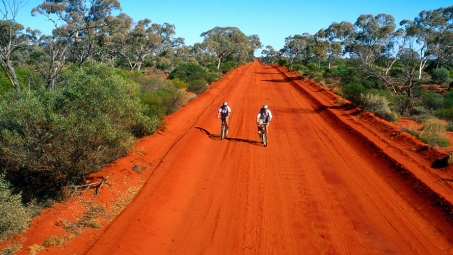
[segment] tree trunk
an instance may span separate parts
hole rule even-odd
[[[11,77],[12,84],[15,88],[18,91],[16,92],[21,92],[21,88],[14,68],[9,62],[7,62],[7,66],[8,70],[7,71]]]

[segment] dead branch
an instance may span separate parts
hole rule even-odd
[[[95,191],[94,196],[100,195],[99,194],[100,190],[102,186],[106,183],[108,178],[113,175],[113,172],[111,173],[105,177],[104,176],[100,182],[92,182],[82,185],[72,185],[69,187],[74,188],[74,190],[71,195],[71,197],[75,195],[78,191],[78,190],[83,189],[83,191],[78,195],[80,195],[84,194],[87,190],[91,188],[95,188]]]

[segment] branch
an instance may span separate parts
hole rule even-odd
[[[100,190],[103,185],[104,184],[106,183],[108,178],[113,175],[113,172],[112,172],[101,180],[100,182],[93,182],[83,185],[72,185],[69,187],[74,188],[74,191],[72,193],[71,197],[75,195],[76,192],[80,189],[85,189],[78,195],[80,195],[84,194],[87,190],[91,188],[95,188],[96,189],[94,194],[95,196],[99,195]]]

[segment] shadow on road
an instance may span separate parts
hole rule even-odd
[[[261,81],[274,82],[278,82],[276,83],[284,82],[288,82],[298,80],[305,80],[305,78],[300,76],[296,77],[288,77],[284,79],[277,79],[263,80]]]
[[[230,141],[235,142],[239,142],[248,143],[252,145],[265,147],[264,146],[261,142],[247,139],[239,138],[234,138],[228,137],[224,139]],[[221,140],[219,135],[212,134],[207,130],[203,128],[199,127],[194,127],[199,130],[203,133],[207,135],[210,139],[215,140]]]

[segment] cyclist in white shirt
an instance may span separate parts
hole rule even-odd
[[[227,102],[223,102],[222,106],[218,109],[218,113],[217,118],[221,119],[225,119],[225,121],[227,125],[227,129],[229,129],[228,121],[230,117],[231,113],[231,108],[229,107]]]
[[[273,116],[272,115],[271,111],[269,110],[267,105],[263,105],[258,114],[256,119],[257,125],[262,124],[266,124],[266,129],[268,133],[269,129],[270,122]],[[258,126],[258,134],[260,134],[260,131]]]

